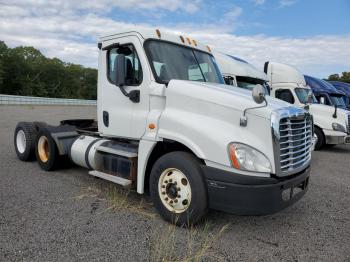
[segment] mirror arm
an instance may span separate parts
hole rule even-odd
[[[335,107],[335,112],[334,110],[333,118],[337,118],[337,105],[333,106]]]
[[[136,103],[140,102],[140,91],[138,90],[132,90],[129,92],[126,91],[123,85],[119,85],[121,86],[118,86],[123,94],[125,96],[129,98],[132,102]]]
[[[265,104],[261,106],[248,108],[244,109],[242,116],[240,118],[240,126],[244,126],[243,127],[247,126],[247,121],[246,112],[249,110],[261,108],[266,107],[268,104],[266,99],[264,96],[264,100]]]

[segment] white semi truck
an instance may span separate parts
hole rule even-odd
[[[201,45],[190,38],[155,30],[129,31],[103,36],[99,42],[97,122],[87,119],[63,120],[59,126],[52,126],[38,122],[18,122],[14,135],[14,143],[18,158],[26,162],[35,155],[41,168],[48,171],[59,167],[62,159],[90,169],[89,174],[125,186],[135,186],[139,195],[148,190],[156,208],[165,220],[181,225],[194,224],[201,219],[209,208],[237,214],[260,215],[276,212],[294,203],[304,195],[308,187],[311,160],[310,147],[312,135],[312,119],[306,111],[270,97],[265,97],[261,87],[254,88],[253,92],[224,85],[223,79],[209,47]]]
[[[309,107],[309,111],[312,115],[314,119],[316,141],[315,146],[315,150],[319,150],[325,145],[337,145],[350,143],[350,112],[346,110],[318,104],[316,99],[312,94],[311,88],[307,86],[303,74],[293,67],[282,63],[269,62],[265,63],[264,73],[258,70],[250,64],[239,59],[235,59],[228,55],[216,52],[215,57],[227,84],[230,78],[241,80],[236,82],[237,86],[244,88],[252,89],[258,83],[263,84],[265,81],[265,86],[269,86],[270,90],[271,96],[285,101],[289,103],[302,108]]]

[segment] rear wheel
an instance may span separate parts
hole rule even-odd
[[[35,154],[36,152],[36,157],[40,167],[44,170],[47,171],[51,171],[56,169],[59,165],[61,157],[60,157],[56,144],[49,131],[45,128],[41,128],[37,136]]]
[[[200,221],[206,213],[208,208],[208,201],[206,185],[200,166],[196,158],[192,155],[186,152],[172,152],[163,156],[157,160],[152,169],[150,179],[150,191],[152,200],[156,208],[160,214],[166,221],[180,225],[188,226],[196,223]]]
[[[321,129],[317,127],[315,127],[315,134],[317,138],[317,141],[315,147],[315,151],[320,150],[325,144],[325,138],[323,133]]]
[[[35,156],[35,146],[36,130],[34,124],[29,122],[19,122],[15,128],[14,139],[15,150],[18,158],[23,161],[27,161],[34,160]]]

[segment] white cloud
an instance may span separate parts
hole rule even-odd
[[[280,0],[279,5],[280,3],[280,7],[286,7],[294,5],[297,1],[298,0]]]
[[[114,20],[104,16],[100,13],[91,11],[85,12],[69,9],[72,3],[79,5],[76,0],[68,2],[59,1],[29,0],[20,0],[13,4],[8,3],[0,9],[0,40],[4,40],[9,46],[26,45],[31,45],[39,49],[46,55],[50,57],[57,57],[65,61],[77,63],[93,67],[97,67],[97,37],[105,32],[110,31],[114,28],[120,30],[127,29],[131,27],[151,27],[147,24],[132,24]],[[261,69],[265,61],[275,61],[288,63],[297,67],[305,73],[321,77],[325,77],[330,74],[345,70],[350,71],[350,36],[319,36],[307,38],[292,38],[270,37],[261,35],[251,36],[237,36],[232,33],[239,23],[239,19],[243,11],[238,7],[234,7],[213,24],[177,24],[166,28],[170,30],[187,34],[191,32],[192,37],[224,52],[238,56],[249,61]],[[102,8],[106,0],[100,0],[103,2],[95,2],[93,7],[91,3],[81,3],[81,8]],[[160,4],[152,3],[153,8],[162,8]],[[174,5],[169,10],[179,8]],[[143,3],[147,4],[146,1],[137,1]]]
[[[265,0],[254,0],[255,5],[263,5],[265,2]]]

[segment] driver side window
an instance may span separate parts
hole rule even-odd
[[[276,90],[275,95],[275,97],[282,100],[287,102],[291,104],[294,104],[295,102],[292,92],[288,89],[278,89],[280,90]]]
[[[115,84],[116,74],[117,70],[118,70],[116,61],[118,56],[122,54],[125,56],[125,63],[126,81],[126,85],[131,86],[139,86],[142,82],[143,74],[142,69],[139,58],[135,49],[132,44],[124,45],[112,49],[107,52],[107,75],[108,79],[111,83]]]

